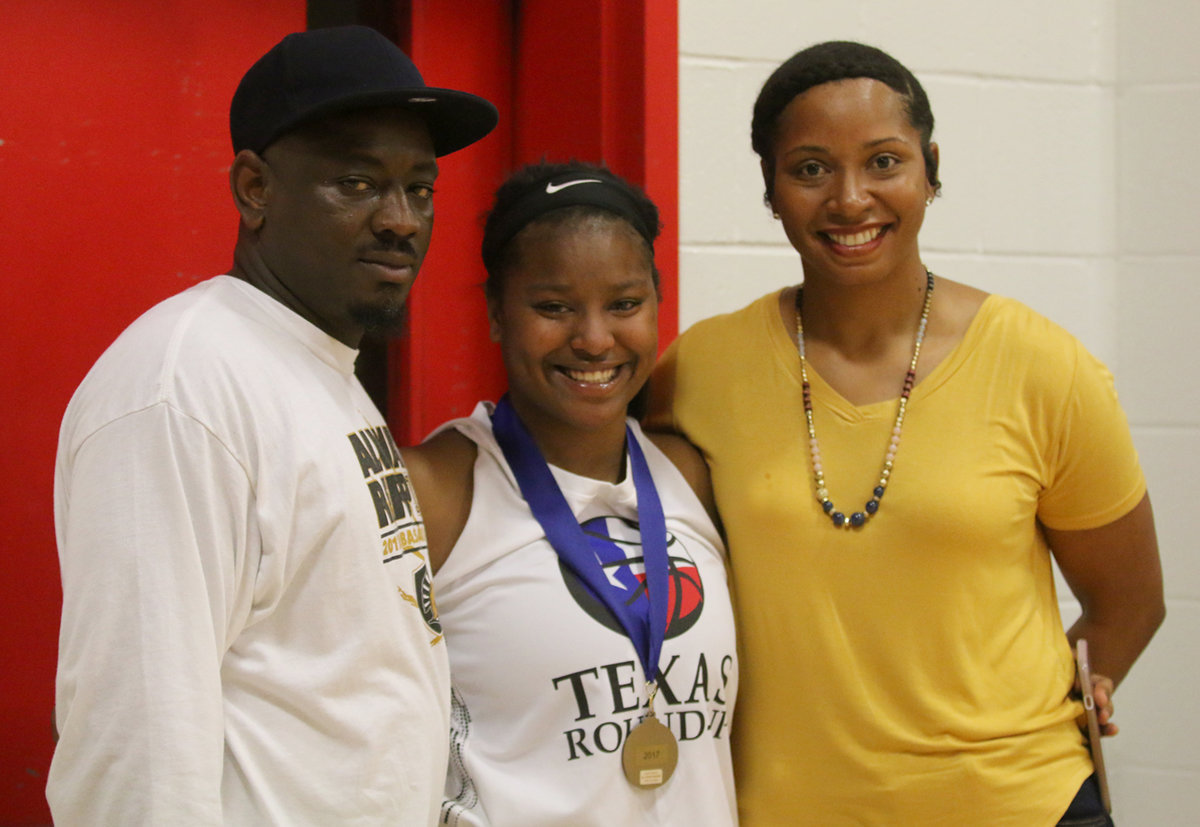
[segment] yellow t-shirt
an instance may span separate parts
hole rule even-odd
[[[1068,697],[1073,681],[1073,660],[1058,610],[1049,551],[1037,522],[1059,529],[1098,528],[1128,513],[1144,495],[1145,483],[1109,372],[1069,334],[1014,300],[988,297],[959,346],[912,391],[893,474],[877,515],[862,530],[835,529],[814,496],[797,353],[779,315],[776,292],[740,311],[697,323],[668,349],[653,379],[650,424],[675,429],[696,444],[710,463],[717,502],[729,540],[743,669],[733,736],[740,813],[743,825],[1011,825],[1054,825],[1092,768],[1074,719],[1082,707]],[[895,417],[896,401],[855,407],[809,369],[815,421],[830,497],[845,514],[862,509],[876,484]]]

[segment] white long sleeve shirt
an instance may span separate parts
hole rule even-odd
[[[247,283],[221,275],[161,303],[130,326],[97,362],[74,396],[63,420],[56,473],[55,512],[64,597],[56,697],[60,736],[46,790],[57,825],[165,824],[414,825],[434,823],[444,776],[449,709],[448,664],[433,603],[423,526],[398,452],[379,413],[352,372],[356,353]]]

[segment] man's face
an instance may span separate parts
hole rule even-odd
[[[404,303],[429,245],[433,222],[433,188],[438,169],[427,127],[419,117],[400,110],[373,109],[328,119],[285,135],[263,152],[263,206],[258,249],[279,300],[335,338],[356,348],[364,332],[386,332],[399,324]]]

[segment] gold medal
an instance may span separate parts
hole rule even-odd
[[[672,775],[678,761],[678,743],[673,733],[656,718],[653,707],[657,686],[651,688],[648,714],[627,736],[622,752],[622,765],[628,781],[637,788],[653,789],[667,782]]]

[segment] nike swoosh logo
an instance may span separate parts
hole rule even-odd
[[[604,183],[599,179],[578,179],[559,184],[547,183],[545,190],[546,194],[554,194],[564,189],[578,184],[589,183]]]

